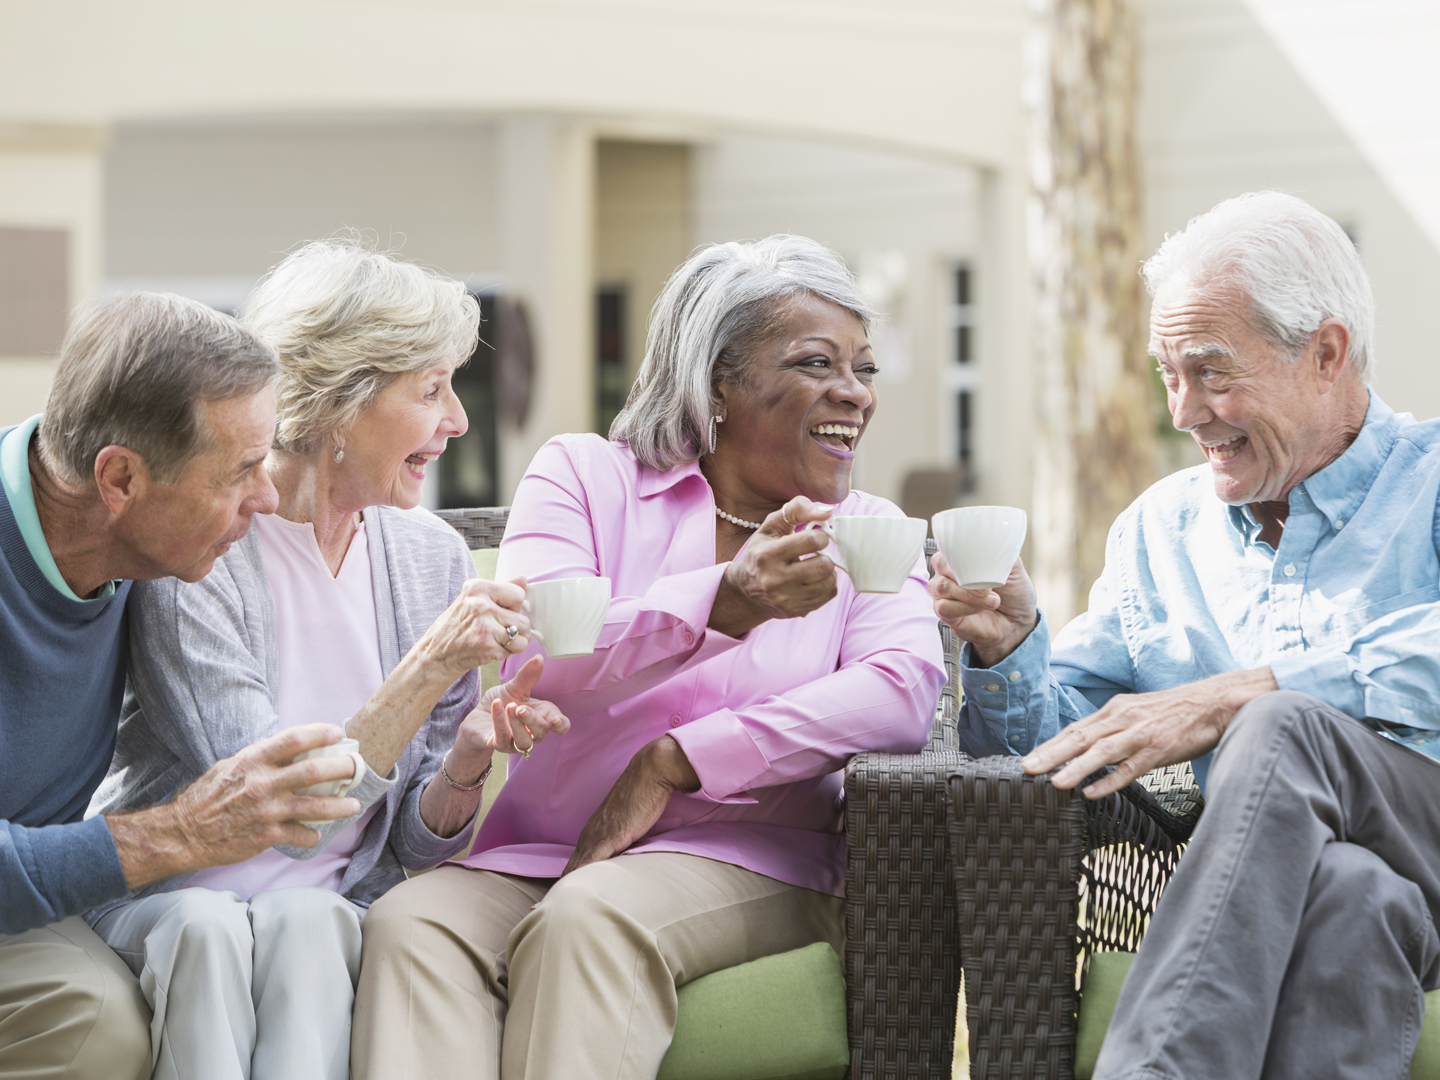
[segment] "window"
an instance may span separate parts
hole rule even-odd
[[[946,302],[943,309],[949,356],[943,367],[943,379],[952,403],[950,407],[954,425],[952,446],[953,460],[966,471],[965,490],[973,490],[976,405],[977,390],[980,380],[976,358],[974,285],[974,271],[968,263],[959,263],[950,268],[945,282]]]
[[[480,339],[468,363],[456,370],[451,384],[467,415],[468,429],[464,435],[450,440],[445,453],[440,458],[440,505],[448,509],[492,506],[499,502],[497,456],[497,420],[494,369],[497,304],[494,294],[480,294],[476,296],[481,308]]]
[[[611,425],[625,403],[629,389],[625,360],[625,289],[618,286],[602,286],[597,292],[596,329],[597,336],[596,357],[596,432],[608,436]]]

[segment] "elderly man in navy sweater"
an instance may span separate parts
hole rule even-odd
[[[292,728],[219,763],[167,805],[127,814],[81,820],[112,756],[125,676],[126,634],[124,607],[130,580],[172,576],[195,582],[249,529],[252,514],[273,512],[278,498],[263,467],[274,431],[275,353],[232,319],[178,296],[138,294],[91,307],[76,319],[66,337],[46,414],[0,432],[0,1003],[0,1076],[132,1079],[150,1074],[149,1012],[134,976],[78,915],[135,887],[179,872],[242,861],[277,843],[309,847],[319,835],[297,822],[347,817],[360,811],[355,799],[297,797],[295,789],[348,776],[353,766],[345,756],[291,763],[298,753],[339,740],[340,728],[321,724]]]

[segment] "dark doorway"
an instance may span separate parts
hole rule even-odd
[[[495,365],[496,297],[492,294],[476,294],[481,310],[480,338],[469,362],[455,371],[453,387],[468,417],[469,427],[465,435],[450,440],[447,450],[441,457],[440,504],[442,508],[462,508],[492,506],[498,503],[497,419],[494,371]]]

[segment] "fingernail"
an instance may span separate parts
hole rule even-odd
[[[1081,790],[1086,798],[1095,798],[1097,793],[1097,785],[1090,785]]]
[[[1032,770],[1039,766],[1039,759],[1035,756],[1031,755],[1024,758],[1022,764],[1025,769]]]

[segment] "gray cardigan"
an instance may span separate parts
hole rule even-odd
[[[275,636],[274,606],[253,528],[201,581],[188,585],[173,578],[134,583],[127,613],[130,635],[129,674],[113,763],[90,805],[89,816],[166,802],[216,762],[280,730],[278,711],[279,658]],[[421,820],[418,807],[425,783],[435,775],[461,721],[478,697],[478,674],[472,670],[453,685],[402,754],[388,779],[369,773],[354,794],[365,809],[382,798],[340,883],[341,894],[364,906],[404,879],[404,869],[422,870],[458,853],[470,835],[466,827],[449,839],[435,836]],[[427,511],[374,507],[364,512],[383,668],[386,677],[475,572],[466,544],[451,527]],[[86,914],[91,924],[127,900],[183,887],[189,874],[154,883]],[[276,848],[293,859],[311,858],[354,818],[321,827],[321,842],[315,849]]]

